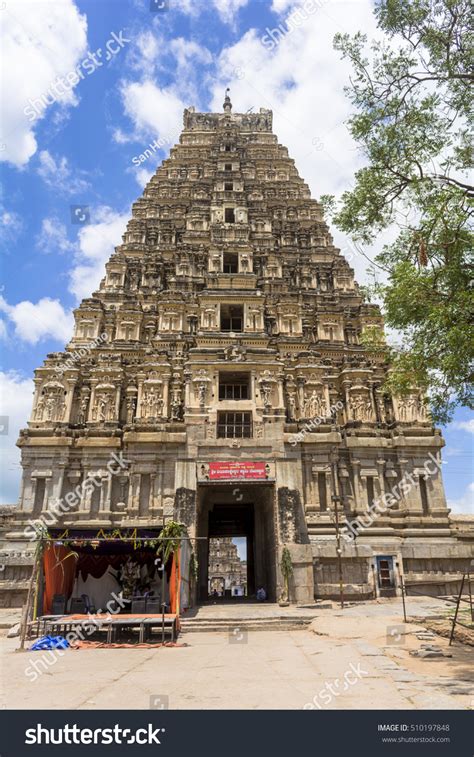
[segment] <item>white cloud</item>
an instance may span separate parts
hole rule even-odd
[[[23,227],[22,221],[20,217],[16,212],[7,210],[4,206],[0,204],[0,239],[3,243],[7,243],[11,241],[16,240]]]
[[[272,10],[277,13],[281,13],[287,10],[292,6],[298,4],[293,0],[273,0],[272,5]]]
[[[452,428],[464,431],[469,433],[474,434],[474,418],[467,421],[457,421],[452,424]]]
[[[208,49],[194,41],[179,37],[169,40],[148,31],[138,37],[135,48],[131,50],[128,60],[131,70],[136,72],[138,79],[124,79],[120,85],[120,93],[125,112],[133,124],[133,128],[129,133],[122,128],[116,128],[113,133],[114,140],[121,145],[129,141],[140,141],[150,137],[177,141],[183,122],[183,110],[196,96],[200,82],[213,64],[213,56]],[[163,76],[163,72],[171,78],[172,84],[161,86],[157,84]]]
[[[34,130],[36,122],[44,116],[50,106],[42,101],[45,95],[51,104],[56,101],[63,107],[75,105],[77,100],[72,87],[56,97],[46,94],[59,76],[65,77],[76,68],[87,49],[87,23],[85,15],[80,14],[73,0],[57,0],[53,3],[44,4],[35,0],[17,0],[2,11],[2,52],[8,65],[3,76],[1,104],[2,108],[2,133],[0,141],[5,147],[0,154],[1,159],[20,167],[24,166],[36,151],[37,147]]]
[[[10,372],[0,372],[0,415],[8,418],[8,433],[0,434],[0,446],[2,451],[1,460],[1,470],[2,490],[0,494],[0,504],[16,504],[18,500],[21,474],[20,462],[20,451],[16,446],[19,430],[25,427],[31,413],[34,385],[32,379],[27,379],[14,371]]]
[[[465,492],[459,499],[453,500],[448,500],[448,507],[451,508],[452,512],[456,514],[474,514],[474,482],[471,482],[467,487]]]
[[[240,9],[247,5],[248,0],[213,0],[213,4],[218,12],[222,21],[226,23],[233,23]]]
[[[76,248],[75,244],[68,240],[66,226],[56,218],[45,218],[42,222],[41,231],[36,240],[36,246],[42,251],[46,253],[60,253],[73,252]]]
[[[248,4],[249,0],[210,0],[210,3],[205,4],[200,0],[173,0],[173,10],[178,10],[192,16],[196,16],[203,12],[213,8],[216,9],[222,22],[229,24],[233,24],[240,9]]]
[[[155,172],[154,170],[148,170],[144,168],[140,168],[136,169],[131,169],[136,179],[139,186],[143,189],[153,176]]]
[[[211,52],[206,48],[191,40],[184,39],[183,37],[172,39],[169,45],[169,49],[175,57],[179,70],[180,82],[185,71],[189,71],[194,68],[196,64],[210,64],[213,59]]]
[[[178,135],[182,127],[182,117],[185,104],[173,88],[161,88],[149,79],[138,82],[124,82],[121,87],[121,94],[126,113],[133,122],[135,131],[135,139],[144,138],[148,135],[152,135],[158,138],[167,138],[172,135]]]
[[[69,289],[79,300],[85,297],[90,297],[92,293],[98,286],[105,273],[105,264],[113,253],[115,248],[120,242],[131,213],[120,214],[107,207],[99,207],[94,212],[95,223],[91,223],[81,227],[78,238],[78,245],[75,258],[75,264],[70,273]]]
[[[36,303],[26,300],[12,306],[0,295],[0,311],[4,312],[14,325],[14,337],[30,344],[35,344],[44,339],[50,338],[55,339],[63,343],[69,341],[72,335],[74,319],[71,312],[65,310],[59,300],[46,297],[41,299]]]
[[[74,174],[69,165],[67,158],[63,156],[55,158],[46,150],[39,152],[39,163],[37,173],[49,187],[64,195],[76,195],[84,192],[89,189],[90,185],[87,181]]]

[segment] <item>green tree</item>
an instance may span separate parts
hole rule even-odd
[[[404,394],[415,384],[427,390],[434,421],[447,422],[457,404],[473,407],[472,374],[474,336],[473,327],[474,302],[472,244],[472,202],[474,191],[468,177],[473,164],[471,87],[473,80],[472,32],[470,28],[471,8],[469,0],[385,0],[376,4],[375,13],[383,38],[372,42],[368,54],[366,35],[337,34],[333,45],[351,63],[353,72],[346,92],[356,109],[349,121],[350,132],[366,157],[366,165],[356,173],[354,188],[344,193],[338,202],[328,196],[322,199],[337,226],[359,244],[375,243],[379,234],[390,227],[398,229],[395,243],[384,246],[374,262],[387,273],[383,283],[372,287],[380,300],[387,325],[401,332],[402,345],[386,350],[393,365],[387,388]],[[365,341],[375,349],[380,347],[380,336],[372,332]]]

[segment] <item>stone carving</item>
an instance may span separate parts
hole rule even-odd
[[[171,392],[171,419],[176,421],[177,420],[181,420],[182,416],[182,395],[181,386],[175,383],[172,387]]]
[[[428,420],[428,415],[425,403],[418,394],[412,394],[402,398],[397,398],[396,402],[398,413],[398,419],[402,422],[415,422],[417,421],[424,422]]]
[[[54,422],[63,421],[66,407],[64,399],[66,392],[62,384],[56,382],[52,382],[45,385],[38,399],[33,415],[33,420],[38,421],[45,421]]]
[[[297,419],[296,393],[293,391],[287,393],[286,397],[287,399],[287,416],[289,421],[293,421]]]
[[[174,506],[175,518],[178,522],[183,523],[188,528],[194,526],[196,517],[196,491],[182,487],[176,490]]]
[[[280,540],[284,543],[302,543],[300,528],[300,524],[303,517],[303,513],[300,494],[298,490],[291,490],[285,486],[278,489],[278,511]]]
[[[193,380],[196,399],[197,399],[201,408],[205,406],[208,393],[208,389],[210,382],[206,369],[200,369]]]
[[[313,418],[317,417],[324,418],[327,416],[327,402],[323,395],[315,390],[305,397],[304,404],[304,418]]]
[[[365,394],[353,394],[350,399],[350,410],[353,421],[369,422],[373,422],[373,409],[370,397]]]
[[[136,408],[137,404],[137,400],[135,396],[128,396],[126,403],[126,420],[127,424],[133,423],[135,416]]]
[[[141,402],[141,417],[145,419],[157,418],[162,416],[163,410],[163,400],[159,388],[154,386],[144,388],[143,394]]]
[[[224,351],[225,359],[229,361],[238,362],[242,362],[246,360],[246,350],[244,346],[234,344],[225,348]]]
[[[111,391],[97,391],[95,397],[94,405],[92,411],[92,420],[95,422],[105,422],[114,420],[115,416],[115,399]]]
[[[80,425],[85,425],[87,421],[88,417],[88,413],[90,397],[90,390],[87,388],[83,388],[80,393],[77,415],[77,423]]]

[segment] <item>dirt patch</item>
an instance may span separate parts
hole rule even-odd
[[[452,623],[447,620],[433,620],[425,619],[424,622],[425,627],[440,636],[447,638],[451,636]],[[469,645],[474,647],[474,631],[466,629],[461,626],[457,625],[454,634],[454,641]]]

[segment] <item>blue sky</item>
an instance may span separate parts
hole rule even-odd
[[[2,285],[0,304],[1,372],[1,416],[8,416],[9,425],[0,436],[4,453],[2,503],[16,502],[20,469],[14,440],[30,414],[33,372],[48,353],[62,349],[72,333],[72,309],[97,286],[102,276],[104,263],[118,244],[132,204],[181,131],[183,107],[193,105],[202,110],[221,110],[225,87],[230,86],[235,111],[268,107],[274,111],[274,128],[315,196],[344,191],[362,161],[344,125],[350,111],[343,89],[350,73],[332,47],[332,38],[337,31],[376,33],[370,1],[315,0],[292,33],[280,34],[292,9],[305,6],[288,0],[169,0],[167,11],[150,10],[150,0],[14,0],[0,10],[5,61],[2,109],[0,218]],[[472,510],[474,494],[472,463],[474,422],[466,411],[460,411],[446,431],[445,479],[448,498],[456,510]],[[367,261],[334,229],[335,240],[349,260],[360,283],[367,279]],[[145,161],[139,158],[155,139],[163,146]],[[75,216],[73,206],[85,206]]]

